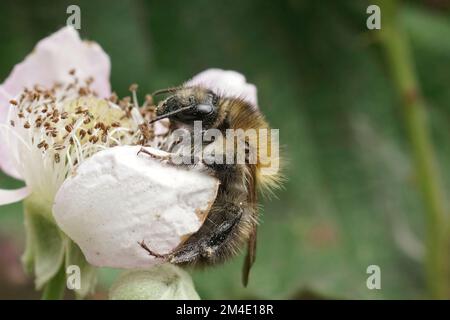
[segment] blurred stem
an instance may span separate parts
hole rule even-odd
[[[425,260],[427,279],[431,298],[442,299],[449,298],[449,288],[450,281],[448,263],[449,253],[446,235],[448,231],[445,207],[438,166],[427,122],[425,103],[421,95],[406,37],[401,28],[398,18],[398,0],[378,0],[378,4],[381,9],[381,30],[377,31],[380,37],[381,44],[385,52],[387,61],[403,105],[403,117],[413,152],[416,174],[426,209],[426,231],[427,235]]]
[[[45,285],[41,299],[44,300],[60,300],[63,298],[66,285],[66,281],[64,264],[62,264],[60,269],[56,275]]]

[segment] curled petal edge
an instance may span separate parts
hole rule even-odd
[[[11,190],[0,189],[0,205],[5,205],[13,203],[18,202],[26,198],[30,193],[30,189],[27,187]]]

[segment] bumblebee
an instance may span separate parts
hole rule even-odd
[[[245,146],[245,157],[244,161],[239,162],[235,153],[232,161],[206,161],[206,156],[198,157],[194,152],[193,157],[193,163],[201,162],[207,172],[217,178],[220,182],[218,193],[205,221],[200,229],[172,252],[162,255],[154,252],[143,242],[139,243],[151,255],[165,260],[171,263],[185,265],[211,265],[220,263],[236,255],[246,243],[248,249],[243,268],[242,282],[246,286],[248,282],[250,270],[255,260],[256,251],[258,216],[258,189],[269,190],[280,186],[281,179],[278,170],[263,174],[264,165],[260,156],[260,129],[271,131],[264,117],[256,106],[241,98],[215,94],[214,92],[201,86],[185,86],[158,91],[152,95],[169,94],[167,98],[158,104],[157,111],[157,116],[151,123],[166,118],[170,119],[169,136],[177,129],[182,128],[193,133],[194,123],[201,123],[202,134],[211,129],[218,129],[225,136],[229,129],[238,130],[252,130],[258,134],[257,139],[244,138],[241,142],[234,139],[232,152],[236,152],[235,145],[242,142]],[[224,150],[222,154],[213,154],[216,159],[220,156],[224,157],[230,146],[224,146],[225,139],[205,139],[201,140],[204,149]],[[174,145],[169,143],[161,148],[173,153]],[[264,147],[272,150],[274,141],[269,140]],[[256,157],[251,161],[250,157],[251,151],[256,151]],[[278,163],[279,159],[271,159]],[[149,153],[142,149],[143,153]],[[150,154],[153,158],[157,156]]]

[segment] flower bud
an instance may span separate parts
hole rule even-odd
[[[110,300],[199,300],[200,298],[195,290],[192,280],[188,273],[173,265],[166,264],[155,266],[148,270],[141,270],[129,271],[122,274],[112,287],[109,294]]]

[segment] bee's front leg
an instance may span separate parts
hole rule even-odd
[[[200,158],[194,155],[192,155],[189,157],[182,157],[178,155],[172,153],[165,155],[161,155],[155,154],[143,148],[141,148],[137,154],[143,153],[148,155],[152,158],[163,161],[168,164],[174,166],[183,166],[190,167],[199,163],[200,159]]]
[[[160,160],[170,160],[171,157],[170,154],[166,155],[160,155],[153,153],[149,151],[144,148],[142,148],[138,151],[137,155],[140,155],[138,154],[143,153],[150,156],[152,158]]]

